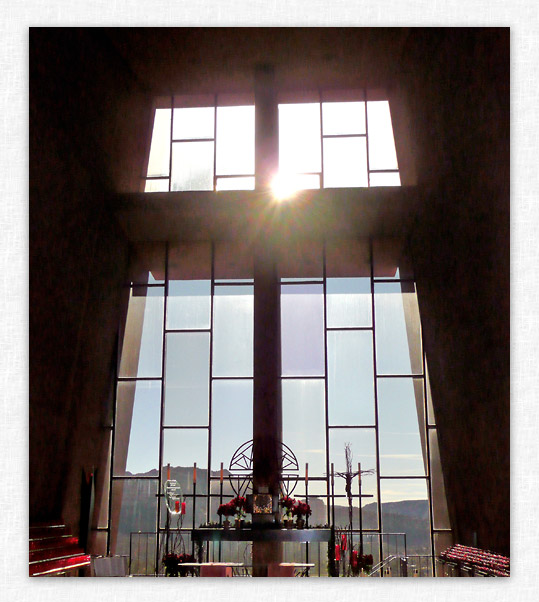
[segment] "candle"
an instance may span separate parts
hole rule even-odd
[[[340,561],[340,546],[337,544],[335,547],[335,559],[336,561]]]
[[[220,483],[223,483],[223,464],[221,461],[220,470]]]
[[[181,514],[185,514],[186,512],[186,502],[182,502],[181,505]]]
[[[170,463],[168,463],[167,466],[167,480],[170,480]]]
[[[308,481],[308,463],[306,463],[305,468],[305,482],[307,485]]]
[[[175,512],[179,512],[180,510],[180,504],[179,500],[176,500],[175,503]]]
[[[195,462],[194,464],[193,471],[193,484],[196,484],[197,471],[197,467]]]
[[[359,484],[361,484],[361,465],[362,464],[358,463],[358,476]],[[360,502],[361,504],[361,499]]]
[[[345,533],[341,534],[341,546],[343,551],[346,551],[347,547],[347,539]]]

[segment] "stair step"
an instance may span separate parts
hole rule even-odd
[[[30,576],[42,576],[56,574],[70,570],[81,568],[90,565],[90,555],[82,554],[78,554],[71,556],[59,559],[30,562],[29,571]]]
[[[31,552],[33,551],[50,549],[68,546],[77,546],[79,542],[78,538],[70,535],[63,535],[58,537],[44,538],[30,540],[29,544],[29,548]]]
[[[51,560],[60,559],[77,555],[84,555],[84,550],[76,545],[68,546],[31,551],[29,555],[29,559],[30,563],[38,562],[46,560]]]
[[[64,535],[70,535],[68,527],[65,525],[56,525],[52,526],[44,526],[30,527],[29,536],[30,540],[49,538],[54,537],[58,537]]]

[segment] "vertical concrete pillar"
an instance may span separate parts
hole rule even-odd
[[[276,252],[267,236],[259,241],[255,257],[254,284],[254,389],[253,422],[253,492],[279,495],[281,443],[282,437],[281,370],[280,313],[280,287],[276,264]],[[257,67],[255,80],[255,188],[262,193],[269,193],[271,181],[277,170],[278,164],[278,110],[273,82],[274,76],[272,67]],[[253,576],[266,576],[269,562],[282,562],[282,544],[277,542],[253,542]],[[253,515],[253,523],[273,520],[273,515]]]

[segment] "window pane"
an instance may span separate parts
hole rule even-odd
[[[170,143],[171,113],[171,109],[156,109],[155,113],[154,124],[148,167],[147,176],[168,176],[170,165]]]
[[[161,376],[164,298],[164,287],[133,287],[130,292],[130,296],[119,373],[119,377],[156,377]]]
[[[322,104],[323,118],[323,135],[356,134],[365,134],[365,102],[325,102]]]
[[[156,180],[146,180],[145,185],[145,192],[168,192],[169,188],[169,179],[158,179]]]
[[[297,458],[299,466],[299,475],[304,475],[305,463],[309,463],[309,475],[314,476],[322,476],[326,473],[325,440],[325,402],[324,383],[322,379],[303,380],[297,379],[292,380],[282,379],[283,432],[283,442],[293,451]],[[311,482],[308,487],[311,489]]]
[[[254,121],[255,110],[254,106],[235,106],[231,107],[217,107],[217,127],[216,172],[220,175],[245,174],[254,174],[254,159],[255,155],[254,144],[255,139],[254,130],[255,119]]]
[[[213,376],[253,376],[253,286],[220,286],[215,288],[214,305],[213,369]]]
[[[356,138],[327,138],[323,140],[324,148],[324,187],[367,187],[368,183],[366,149],[366,144],[364,136]]]
[[[329,421],[330,425],[374,425],[374,391],[372,337],[371,332],[361,331],[329,331],[327,335],[328,339],[328,381]]]
[[[323,289],[322,285],[307,285],[286,285],[281,287],[281,321],[282,343],[282,375],[287,376],[313,376],[324,375],[324,340]]]
[[[114,475],[123,476],[128,473],[135,474],[143,474],[158,468],[159,460],[159,443],[161,386],[159,381],[118,382],[117,395],[116,420],[116,432],[114,462]]]
[[[294,173],[319,172],[321,168],[320,123],[320,103],[309,103],[307,104],[279,104],[279,171],[285,173]]]
[[[130,534],[141,532],[156,533],[158,479],[122,479],[113,481],[112,494],[112,516],[120,516],[113,527],[111,540],[112,544],[110,552],[114,555],[130,555]],[[155,560],[155,546],[152,553]]]
[[[370,172],[370,176],[369,181],[371,187],[384,186],[401,186],[400,176],[397,172],[375,173]]]
[[[183,143],[173,143],[172,170],[171,191],[200,190],[213,190],[213,142],[181,142]]]
[[[367,108],[369,151],[369,165],[370,169],[398,169],[396,153],[389,105],[388,101],[368,101]]]
[[[173,139],[189,139],[214,138],[214,107],[198,107],[196,108],[180,108],[174,109]]]
[[[424,403],[422,380],[407,378],[389,379],[379,378],[378,384],[379,434],[380,456],[380,471],[383,476],[420,476],[426,474]]]
[[[169,286],[167,308],[167,329],[210,329],[211,284],[211,280],[171,280]]]
[[[429,512],[429,506],[426,479],[382,479],[380,483],[382,508],[382,530],[387,533],[407,533],[407,554],[431,554],[431,546]],[[395,551],[384,547],[384,556]]]
[[[165,414],[164,421],[165,425],[208,425],[209,387],[209,333],[169,333],[166,338]]]
[[[166,429],[163,434],[163,466],[165,467],[170,463],[171,467],[182,467],[187,468],[187,490],[192,482],[192,469],[195,462],[197,465],[197,469],[202,469],[197,471],[197,484],[205,483],[208,454],[208,434],[207,429]]]
[[[326,287],[327,303],[327,328],[356,327],[367,327],[372,325],[372,319],[371,284],[369,278],[328,278]]]
[[[419,321],[419,313],[414,285],[394,283],[380,283],[375,285],[376,352],[378,374],[422,374],[421,347]]]
[[[441,463],[439,449],[437,433],[436,429],[429,429],[430,462],[431,472],[431,483],[433,514],[433,529],[450,529],[451,527],[448,514],[447,501],[444,483]]]
[[[229,178],[218,177],[216,183],[216,191],[235,190],[254,190],[255,186],[255,177],[227,177]]]
[[[228,469],[233,453],[243,444],[253,438],[253,380],[246,380],[236,381],[232,380],[220,381],[212,381],[212,470],[217,471],[221,468],[219,463],[223,462],[224,468]]]

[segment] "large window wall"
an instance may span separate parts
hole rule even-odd
[[[306,189],[348,187],[401,186],[389,104],[384,94],[362,90],[342,91],[320,91],[297,94],[280,93],[279,110],[279,176],[283,181],[278,186]],[[156,104],[147,169],[144,180],[144,191],[149,192],[204,190],[253,190],[255,184],[254,171],[255,149],[255,109],[251,95],[220,94],[194,97],[180,96],[160,99]]]
[[[379,558],[393,553],[429,555],[446,547],[451,539],[426,362],[423,354],[417,296],[410,265],[399,241],[328,240],[324,243],[301,242],[283,244],[281,257],[277,259],[281,283],[283,441],[296,455],[300,468],[294,496],[309,501],[312,507],[311,526],[334,523],[337,528],[348,529],[349,519],[345,480],[336,474],[345,472],[345,444],[350,446],[354,470],[370,471],[362,476],[361,514],[365,551]],[[113,429],[113,457],[111,477],[110,521],[102,520],[102,529],[109,533],[109,550],[116,554],[129,554],[137,531],[153,534],[144,544],[151,574],[162,554],[166,512],[161,493],[170,463],[171,478],[179,481],[186,499],[186,513],[179,525],[188,551],[191,547],[188,530],[208,521],[217,521],[217,505],[234,495],[226,477],[230,460],[237,447],[252,438],[253,402],[253,255],[242,245],[218,242],[181,244],[139,244],[133,248],[129,287],[129,305],[120,357]],[[286,560],[317,559],[320,553],[317,544],[285,545]],[[245,560],[249,548],[223,547],[206,549],[209,557]],[[359,481],[353,480],[353,528],[356,545],[359,528]],[[407,533],[406,537],[387,537],[386,533]],[[325,561],[318,565],[324,575]]]

